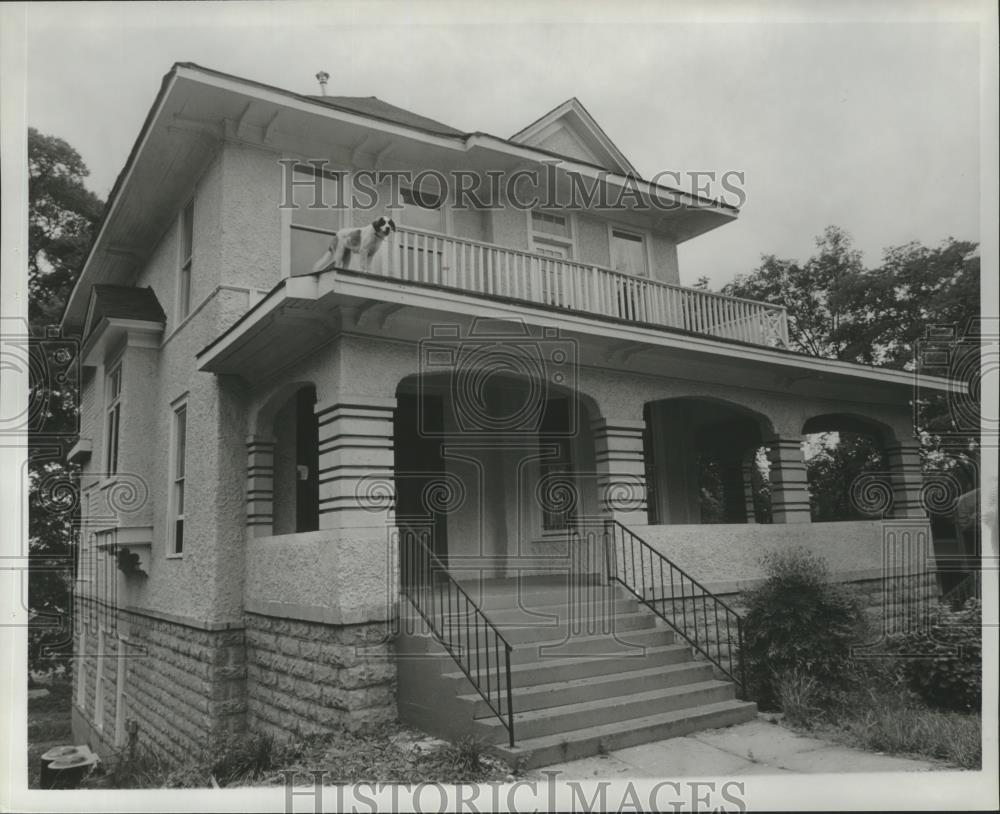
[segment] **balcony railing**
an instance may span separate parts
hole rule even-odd
[[[669,284],[617,272],[601,267],[408,228],[398,229],[381,263],[373,267],[373,272],[404,280],[537,304],[774,347],[787,347],[788,341],[786,312],[784,307]]]

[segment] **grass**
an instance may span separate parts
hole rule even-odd
[[[979,717],[967,714],[914,708],[889,709],[884,708],[866,709],[863,714],[847,720],[845,729],[851,742],[864,749],[898,755],[906,755],[941,760],[964,769],[977,770],[981,768],[981,723]]]
[[[785,714],[782,723],[789,728],[830,739],[848,746],[885,754],[943,762],[953,767],[972,770],[981,769],[981,718],[974,714],[933,710],[901,686],[874,682],[874,686],[857,687],[832,699],[822,697],[822,690],[815,682],[786,677],[779,682]]]
[[[221,787],[284,785],[288,771],[292,772],[294,783],[311,783],[314,771],[324,771],[323,784],[345,784],[367,781],[403,783],[436,782],[447,783],[504,780],[510,775],[509,766],[487,755],[485,745],[467,736],[454,745],[434,739],[398,724],[377,725],[363,732],[340,731],[327,735],[284,739],[259,734],[234,737],[216,743],[203,759],[190,761],[182,765],[167,765],[155,751],[140,744],[124,749],[117,758],[108,761],[103,774],[92,775],[85,784],[92,788],[207,788],[216,783]]]

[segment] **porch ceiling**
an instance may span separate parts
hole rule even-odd
[[[578,342],[581,365],[644,374],[840,400],[899,405],[912,397],[916,379],[912,373],[812,357],[793,352],[667,328],[656,328],[624,320],[511,301],[333,268],[323,273],[285,279],[236,323],[196,355],[200,371],[237,375],[251,382],[261,381],[344,333],[417,342],[430,336],[431,325],[458,323],[466,331],[477,318],[527,324],[535,328],[555,328]],[[920,389],[964,393],[967,385],[939,377],[920,377]]]

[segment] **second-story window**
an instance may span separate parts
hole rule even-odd
[[[611,258],[612,268],[616,271],[637,276],[648,276],[648,269],[645,239],[642,235],[622,230],[614,227],[611,231]]]
[[[403,206],[399,216],[400,221],[403,225],[432,232],[445,233],[446,229],[444,203],[440,195],[433,194],[423,190],[401,187],[400,192]]]
[[[184,540],[186,463],[186,422],[187,404],[183,403],[173,409],[173,447],[171,464],[170,505],[171,524],[169,529],[171,554],[183,554]]]
[[[568,218],[563,215],[557,215],[533,210],[531,214],[532,242],[532,247],[535,252],[549,257],[562,258],[568,258],[572,256],[572,236]]]
[[[191,283],[193,259],[193,236],[194,202],[190,201],[185,207],[182,214],[180,224],[180,262],[178,284],[178,321],[182,320],[190,313],[191,303]]]
[[[297,165],[293,171],[292,198],[295,207],[291,210],[290,272],[292,276],[311,274],[314,266],[327,250],[334,234],[343,224],[343,211],[335,206],[340,199],[339,180],[337,175],[306,165]]]
[[[121,386],[122,368],[120,360],[112,366],[106,380],[107,384],[107,393],[105,461],[105,467],[107,475],[115,475],[118,471],[119,445],[121,406]]]

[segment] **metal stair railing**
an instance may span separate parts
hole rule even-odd
[[[515,744],[511,673],[511,645],[478,605],[452,576],[439,558],[416,532],[401,527],[400,534],[401,593],[408,597],[435,637],[447,651],[508,732],[510,748]]]
[[[743,697],[746,692],[745,666],[741,656],[743,649],[742,618],[734,609],[617,520],[607,520],[605,526],[608,582],[618,582],[678,633],[693,647],[738,685]],[[717,646],[713,654],[709,624],[714,619]]]

